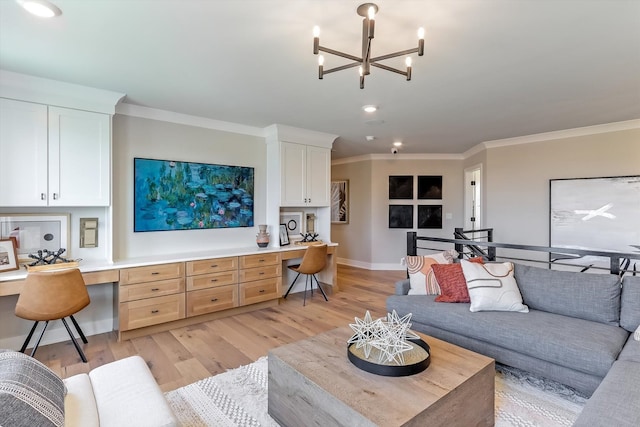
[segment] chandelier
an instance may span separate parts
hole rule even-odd
[[[375,57],[371,57],[371,46],[375,28],[375,16],[378,11],[378,6],[373,3],[364,3],[357,8],[358,15],[363,16],[362,27],[362,56],[358,57],[353,55],[325,47],[319,44],[319,27],[314,27],[313,32],[314,38],[313,53],[317,55],[322,52],[349,59],[355,62],[333,68],[328,70],[324,70],[324,59],[323,55],[319,55],[318,59],[319,69],[319,79],[323,79],[323,75],[355,67],[359,67],[360,82],[360,89],[364,89],[364,84],[365,76],[369,75],[371,66],[379,68],[405,76],[407,81],[411,81],[412,61],[410,55],[405,59],[406,71],[401,70],[379,63],[379,61],[401,56],[409,55],[417,52],[419,57],[424,55],[424,28],[418,29],[418,47]]]

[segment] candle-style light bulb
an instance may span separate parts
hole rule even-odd
[[[376,11],[374,6],[370,6],[368,10],[368,19],[371,20],[375,19],[375,15]]]
[[[324,57],[323,55],[319,55],[318,60],[318,64],[321,66],[325,65],[324,64]]]
[[[319,63],[318,71],[318,75],[319,79],[323,79],[323,71],[324,57],[323,55],[319,55],[318,58],[318,65]]]
[[[407,79],[405,80],[409,81],[411,80],[412,68],[412,59],[411,57],[407,57],[405,61],[407,69],[406,74]]]
[[[319,50],[319,36],[320,30],[318,26],[314,26],[313,31],[314,40],[313,41],[313,54],[318,54]]]
[[[368,25],[367,31],[369,40],[374,38],[375,24],[375,15],[376,11],[375,7],[371,6],[370,6],[368,10],[367,17],[366,21]]]
[[[412,65],[412,59],[411,57],[407,57],[405,60],[405,63],[407,67],[411,67]]]
[[[360,83],[360,89],[364,89],[364,71],[362,66],[359,67]]]
[[[362,78],[363,74],[363,68],[361,65],[359,68],[359,74]]]
[[[419,56],[423,56],[424,52],[424,43],[425,31],[423,27],[418,28],[418,45],[419,43],[418,50],[418,54]]]

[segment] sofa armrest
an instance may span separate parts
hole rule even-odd
[[[395,283],[395,295],[407,295],[410,289],[410,283],[409,279],[405,279]]]
[[[100,426],[97,409],[90,378],[86,373],[82,373],[63,380],[67,389],[67,393],[64,400],[65,406],[65,427],[96,427]]]

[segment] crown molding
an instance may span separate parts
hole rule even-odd
[[[295,127],[279,124],[274,124],[263,129],[268,142],[282,141],[322,147],[331,149],[334,142],[338,137],[338,135],[331,134]]]
[[[397,154],[369,154],[332,160],[332,165],[337,165],[353,163],[364,161],[383,160],[464,160],[463,154],[443,153],[436,153],[432,154],[428,153],[417,153],[413,154],[409,153]]]
[[[635,129],[640,129],[640,119],[632,119],[634,120],[623,121],[577,128],[549,132],[530,135],[491,141],[486,141],[480,144],[487,149],[538,142],[575,137]],[[477,146],[470,150],[474,150]]]
[[[121,103],[116,108],[116,114],[161,121],[210,129],[259,137],[265,137],[265,129],[236,123],[217,120],[158,109],[135,105],[127,103]]]

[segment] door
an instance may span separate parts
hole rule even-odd
[[[482,165],[480,164],[464,170],[465,178],[464,177],[465,186],[465,198],[464,209],[465,213],[464,230],[476,230],[482,228],[482,211],[481,207],[482,193]]]

